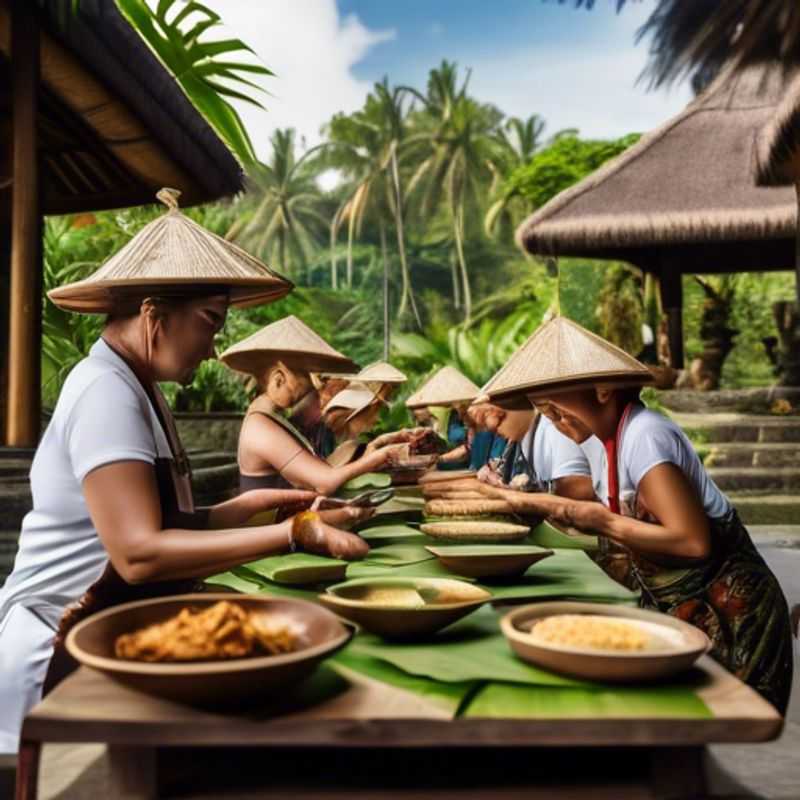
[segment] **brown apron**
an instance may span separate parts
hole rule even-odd
[[[54,641],[54,651],[43,686],[43,696],[79,666],[67,652],[64,643],[69,630],[76,624],[90,615],[106,608],[128,602],[156,597],[202,590],[202,584],[194,580],[160,581],[132,585],[123,580],[109,560],[100,578],[91,585],[80,599],[65,610]],[[172,453],[172,458],[157,458],[154,465],[164,528],[203,529],[207,527],[208,513],[195,510],[192,494],[191,477],[188,459],[181,445],[170,410],[158,387],[148,387],[142,384],[161,423]]]

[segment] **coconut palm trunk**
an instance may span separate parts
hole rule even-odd
[[[390,158],[392,182],[394,193],[394,209],[395,223],[401,267],[402,292],[400,305],[398,311],[398,316],[402,317],[410,305],[413,314],[418,327],[423,328],[411,285],[410,276],[405,247],[403,209],[398,166],[396,152],[396,147],[393,143]]]
[[[460,276],[464,294],[464,317],[466,322],[470,321],[472,309],[472,303],[471,290],[463,246],[464,218],[464,214],[463,205],[460,204],[452,209],[456,253]]]
[[[383,326],[384,330],[383,357],[384,361],[388,361],[390,353],[390,346],[389,293],[389,265],[387,247],[385,223],[382,217],[379,221],[379,229],[382,259],[383,263]]]

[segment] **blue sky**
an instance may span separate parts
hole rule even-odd
[[[230,30],[251,45],[278,77],[267,81],[269,113],[242,109],[258,152],[266,157],[270,132],[276,127],[295,126],[309,145],[320,140],[320,127],[336,110],[351,111],[359,107],[372,84],[387,74],[392,84],[411,84],[423,89],[429,69],[445,58],[471,70],[471,92],[481,100],[493,102],[508,114],[525,117],[535,112],[545,117],[550,134],[565,127],[577,127],[584,136],[611,137],[651,129],[680,110],[691,97],[686,85],[651,93],[635,81],[647,59],[646,43],[634,44],[635,33],[654,6],[655,0],[630,3],[619,15],[614,12],[612,0],[598,0],[592,12],[547,0],[270,0],[209,0],[208,4],[219,11]]]

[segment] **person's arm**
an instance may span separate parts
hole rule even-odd
[[[592,482],[591,477],[584,475],[568,475],[556,479],[553,483],[556,495],[576,500],[589,501],[593,502],[597,500]]]
[[[690,483],[678,467],[670,463],[662,463],[652,468],[642,479],[638,488],[640,499],[658,523],[651,523],[613,513],[600,503],[576,500],[540,493],[522,493],[481,484],[479,489],[487,495],[507,500],[516,511],[547,516],[564,525],[571,526],[588,533],[601,533],[619,543],[645,555],[664,556],[682,559],[701,560],[707,558],[710,552],[710,532],[707,518]]]
[[[123,579],[130,583],[206,577],[258,558],[288,551],[292,538],[292,519],[273,525],[246,528],[198,531],[163,527],[158,490],[153,466],[143,461],[120,461],[99,467],[89,472],[83,481],[83,492],[92,521],[113,565]],[[367,545],[357,536],[331,527],[320,521],[316,528],[314,542],[315,552],[324,552],[344,559],[361,558],[368,550]]]
[[[216,529],[237,527],[244,524],[254,515],[264,511],[285,506],[310,506],[318,495],[313,491],[289,489],[254,489],[208,508],[208,529]]]
[[[250,422],[247,445],[284,478],[295,486],[308,488],[322,495],[331,494],[347,481],[370,471],[377,471],[392,461],[396,452],[402,449],[403,444],[384,447],[348,464],[338,467],[333,467],[304,448],[286,431],[276,423],[264,417],[253,417]]]
[[[438,457],[438,463],[456,463],[462,461],[469,456],[469,450],[466,444],[462,444]]]

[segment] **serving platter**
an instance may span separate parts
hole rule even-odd
[[[493,545],[470,544],[466,545],[427,546],[426,550],[436,556],[441,564],[456,574],[469,577],[484,578],[498,577],[504,578],[522,575],[534,564],[554,554],[551,550],[532,545]]]

